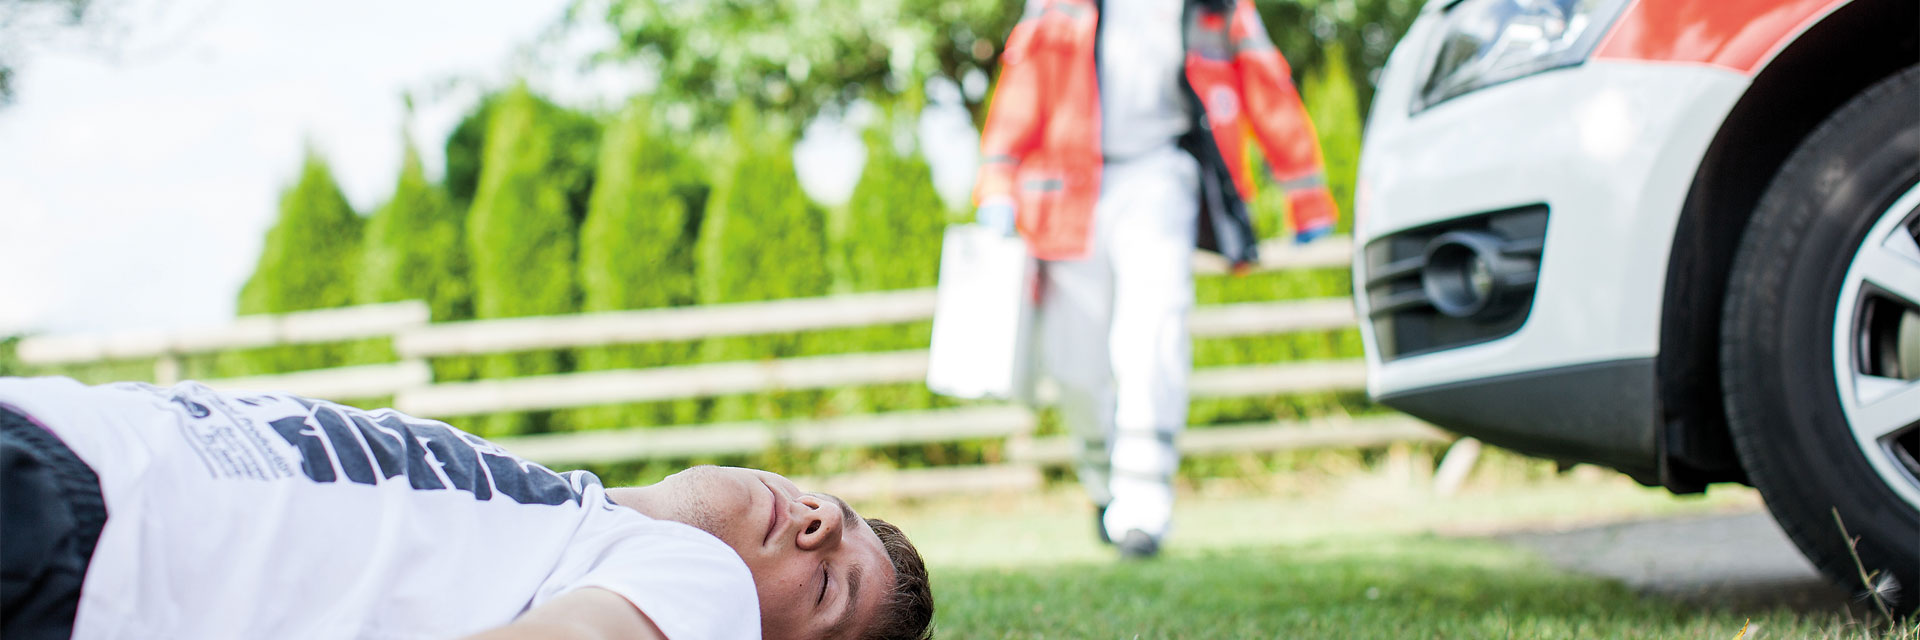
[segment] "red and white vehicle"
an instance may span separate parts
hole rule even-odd
[[[1432,0],[1381,72],[1367,127],[1356,201],[1355,287],[1373,394],[1381,402],[1490,443],[1549,458],[1611,466],[1649,484],[1692,493],[1714,482],[1750,482],[1809,559],[1835,580],[1873,588],[1911,611],[1920,593],[1920,240],[1920,3],[1913,0]],[[1872,585],[1862,585],[1835,516],[1855,538]]]

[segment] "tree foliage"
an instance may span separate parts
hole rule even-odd
[[[586,311],[598,311],[688,305],[698,299],[692,253],[700,217],[693,200],[704,200],[705,182],[690,167],[690,157],[669,137],[660,133],[644,105],[636,104],[626,109],[606,134],[599,159],[599,172],[582,235],[581,272]]]
[[[494,108],[504,93],[494,93],[482,97],[472,110],[464,116],[449,134],[445,146],[445,175],[443,183],[454,205],[462,210],[470,208],[478,188],[485,148],[486,135]]]
[[[827,294],[832,281],[826,263],[825,214],[804,196],[792,165],[792,142],[781,131],[753,118],[746,108],[736,109],[728,132],[736,143],[731,149],[702,222],[697,249],[700,303],[710,304],[821,296]],[[808,343],[797,334],[708,340],[703,348],[705,360],[720,361],[789,357],[806,353]],[[810,413],[817,398],[804,394],[765,394],[757,397],[725,399],[715,410],[717,419],[787,416]]]
[[[618,32],[618,42],[605,56],[637,61],[659,72],[661,97],[690,107],[699,124],[723,122],[732,103],[742,101],[759,111],[783,113],[802,123],[823,108],[865,93],[897,93],[937,74],[958,80],[975,71],[989,71],[996,65],[1002,42],[1019,16],[1025,0],[755,0],[712,2],[702,0],[612,0],[602,18]]]
[[[698,125],[720,123],[726,116],[728,105],[741,100],[760,110],[786,114],[803,123],[825,108],[861,95],[899,94],[935,75],[962,82],[975,73],[996,74],[1005,39],[1023,12],[1027,0],[745,0],[718,3],[701,0],[612,0],[602,14],[584,14],[585,2],[576,3],[576,19],[602,20],[616,31],[618,42],[603,53],[605,58],[638,61],[660,73],[660,93],[666,100],[690,106]],[[1423,0],[1258,0],[1255,5],[1273,38],[1298,71],[1319,67],[1325,44],[1338,44],[1352,68],[1369,70],[1358,80],[1361,105],[1371,101],[1374,71],[1383,66],[1391,49],[1413,21]],[[986,106],[969,95],[968,107],[979,123]]]
[[[845,266],[846,290],[858,292],[934,287],[937,281],[942,235],[950,215],[932,183],[931,169],[913,143],[913,117],[918,115],[917,93],[909,92],[909,98],[890,105],[864,135],[867,148],[866,164],[846,206],[845,229],[836,239],[836,250]],[[883,351],[924,348],[930,343],[931,323],[918,322],[903,325],[867,327],[847,345],[862,351]],[[934,400],[921,384],[902,388],[883,387],[864,390],[857,401],[862,411],[876,411],[927,408]]]
[[[0,4],[0,107],[6,107],[14,101],[17,70],[20,63],[22,43],[36,42],[47,39],[51,34],[86,26],[99,11],[95,10],[93,0],[13,0]]]
[[[359,260],[362,220],[345,199],[325,159],[309,149],[296,184],[283,193],[277,222],[268,231],[262,253],[248,285],[256,294],[243,301],[242,314],[290,312],[344,306],[353,302],[354,278]]]
[[[585,311],[609,311],[690,305],[697,301],[698,291],[693,254],[706,187],[685,151],[660,132],[646,104],[637,102],[629,106],[606,132],[599,159],[598,175],[580,240],[580,275]],[[685,363],[696,355],[697,343],[681,342],[589,348],[581,353],[581,368],[591,370],[654,367]],[[653,405],[606,407],[580,411],[570,420],[583,425],[611,426],[671,423],[684,420],[691,407],[681,402]]]
[[[848,203],[848,232],[841,248],[849,268],[848,275],[852,291],[877,291],[934,286],[937,275],[941,237],[949,215],[932,182],[931,170],[916,148],[905,148],[901,141],[911,142],[910,116],[918,114],[910,109],[893,109],[865,134],[867,161]]]
[[[402,167],[392,198],[368,220],[357,299],[365,304],[417,299],[428,301],[434,321],[464,320],[472,317],[471,296],[465,242],[465,212],[455,208],[443,188],[427,179],[417,151],[409,144],[405,149]]]
[[[347,203],[325,159],[309,148],[296,183],[282,193],[277,220],[267,233],[257,266],[239,294],[239,314],[283,313],[345,306],[353,303],[360,262],[363,219]],[[235,354],[217,366],[223,374],[239,375],[329,367],[344,364],[348,351],[328,345],[273,348]]]
[[[791,139],[739,109],[728,131],[736,142],[708,205],[699,238],[699,299],[706,304],[818,296],[826,294],[831,280],[825,267],[825,215],[805,197],[794,172]]]
[[[1297,82],[1306,70],[1321,68],[1327,55],[1345,56],[1348,68],[1367,70],[1355,85],[1359,105],[1370,105],[1375,85],[1375,72],[1383,67],[1392,49],[1411,25],[1425,0],[1259,0],[1255,5],[1270,35],[1293,67]]]
[[[26,367],[19,361],[17,354],[17,346],[21,339],[19,335],[0,336],[0,376],[8,376],[27,375]]]
[[[561,109],[518,87],[504,95],[494,109],[486,132],[482,168],[466,234],[473,275],[475,317],[500,318],[569,313],[579,308],[575,271],[578,220],[585,215],[585,201],[592,184],[597,124],[586,116]],[[483,377],[498,378],[555,373],[565,369],[561,355],[549,352],[490,356],[480,365]],[[532,426],[523,416],[492,416],[481,429],[492,435],[519,433]]]

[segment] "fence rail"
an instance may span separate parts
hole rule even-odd
[[[210,386],[236,389],[278,389],[327,399],[393,396],[396,409],[424,417],[447,418],[504,411],[533,411],[769,391],[917,382],[925,379],[926,350],[829,355],[450,382],[435,382],[429,358],[820,330],[925,321],[934,317],[935,290],[919,289],[809,299],[430,324],[427,306],[416,301],[238,319],[225,327],[187,331],[27,338],[17,346],[20,359],[35,366],[154,357],[156,381],[174,382],[182,356],[257,347],[390,337],[399,362],[209,381]],[[1064,436],[1036,437],[1037,417],[1024,407],[971,406],[951,409],[904,411],[813,420],[621,428],[498,439],[500,445],[538,462],[565,465],[749,454],[780,448],[806,449],[902,445],[1005,438],[1004,460],[984,465],[866,473],[804,479],[848,497],[1030,488],[1042,482],[1041,467],[1070,463],[1073,444]],[[1200,454],[1444,441],[1447,435],[1417,420],[1397,415],[1210,426],[1188,430],[1179,441],[1183,451]],[[1198,368],[1189,380],[1192,396],[1204,398],[1362,389],[1366,383],[1364,365],[1355,359]],[[1350,328],[1357,321],[1349,298],[1330,298],[1200,306],[1191,316],[1190,329],[1195,338],[1228,337]],[[1279,243],[1264,244],[1258,270],[1343,267],[1353,258],[1349,239],[1334,238],[1303,247]],[[1196,272],[1221,273],[1227,267],[1214,256],[1196,254]]]
[[[403,357],[447,356],[582,347],[622,343],[682,340],[866,326],[929,319],[934,311],[933,289],[903,291],[666,309],[591,313],[566,316],[536,317],[456,322],[415,328],[395,336],[395,350]]]
[[[430,311],[426,303],[418,300],[273,315],[242,316],[226,326],[172,331],[115,332],[106,334],[37,336],[24,339],[18,344],[17,355],[24,363],[40,365],[175,356],[224,350],[388,337],[405,330],[428,324]]]

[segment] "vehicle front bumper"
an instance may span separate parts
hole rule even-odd
[[[1401,55],[1418,47],[1418,26],[1384,72],[1366,134],[1356,197],[1356,241],[1363,248],[1405,232],[1444,229],[1449,223],[1501,211],[1544,206],[1547,219],[1530,306],[1510,334],[1464,344],[1438,346],[1388,357],[1372,320],[1367,250],[1356,251],[1354,278],[1369,371],[1368,392],[1381,401],[1441,426],[1524,452],[1565,460],[1606,464],[1646,480],[1657,473],[1659,404],[1654,375],[1671,240],[1695,170],[1720,123],[1748,85],[1747,76],[1702,66],[1600,61],[1531,76],[1460,96],[1413,115],[1409,111],[1421,62]]]

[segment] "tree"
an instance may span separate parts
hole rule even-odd
[[[308,150],[297,182],[282,194],[278,218],[267,234],[257,266],[239,295],[239,314],[282,313],[345,306],[352,303],[361,256],[362,220],[346,201],[325,160],[316,151]],[[331,345],[275,348],[240,354],[218,366],[227,374],[301,370],[337,366],[346,362],[346,351]]]
[[[705,185],[684,151],[668,136],[660,134],[646,105],[638,102],[628,106],[602,140],[597,179],[581,234],[579,272],[585,311],[609,311],[690,305],[698,300],[693,252],[700,221],[698,205],[705,203]],[[691,361],[696,354],[697,342],[599,347],[581,353],[582,369],[594,370],[666,366]],[[625,426],[685,421],[692,405],[683,402],[644,406],[620,406],[579,410],[570,420],[582,425]]]
[[[403,165],[392,198],[372,216],[367,225],[357,299],[365,304],[416,299],[428,301],[434,321],[462,320],[472,317],[471,287],[468,281],[465,233],[465,212],[454,208],[445,190],[426,179],[417,150],[409,142],[404,152]]]
[[[831,279],[826,268],[825,215],[805,198],[792,167],[792,141],[780,130],[754,119],[746,108],[736,108],[728,134],[735,140],[702,222],[697,250],[699,300],[704,304],[757,301],[826,295]],[[721,361],[787,357],[805,354],[809,345],[798,333],[708,340],[703,344],[704,360]],[[716,408],[716,420],[810,414],[818,394],[764,394],[754,398],[725,398]]]
[[[875,291],[934,286],[937,276],[941,238],[948,212],[932,182],[930,167],[915,148],[902,148],[900,141],[912,142],[911,118],[918,115],[917,105],[906,103],[885,110],[887,114],[865,133],[867,161],[848,203],[848,231],[840,250],[845,256],[852,291]]]
[[[354,278],[359,256],[362,218],[347,203],[325,159],[309,148],[298,181],[282,195],[278,220],[268,232],[263,250],[249,286],[258,288],[258,295],[240,313],[281,313],[344,306],[353,302]]]
[[[847,289],[858,292],[934,287],[937,281],[942,237],[949,215],[932,182],[931,169],[916,150],[900,143],[914,141],[911,124],[920,110],[913,91],[908,97],[882,110],[884,114],[864,135],[867,145],[867,161],[847,206],[845,232],[836,238],[836,249],[846,266]],[[927,347],[931,336],[931,323],[921,322],[868,328],[849,345],[863,351],[884,351]],[[922,384],[896,388],[875,388],[864,391],[859,402],[866,411],[927,408],[934,401]]]
[[[1336,54],[1345,57],[1348,68],[1364,70],[1356,89],[1358,105],[1371,104],[1377,71],[1385,65],[1388,55],[1413,22],[1425,0],[1266,0],[1255,4],[1270,35],[1293,67],[1297,82],[1305,70],[1320,68],[1325,57]]]
[[[454,205],[463,211],[470,208],[479,184],[487,131],[496,104],[504,93],[492,93],[482,97],[472,111],[465,115],[450,133],[445,144],[446,171],[443,183]]]
[[[22,376],[27,375],[26,367],[19,361],[17,354],[17,346],[23,336],[17,335],[0,336],[0,376]]]
[[[737,109],[728,131],[735,141],[702,225],[699,243],[699,290],[702,303],[742,302],[825,295],[830,279],[824,266],[824,214],[805,197],[792,166],[792,140],[782,131],[765,125],[743,109]]]
[[[92,21],[99,12],[93,10],[93,0],[14,0],[0,6],[0,107],[8,106],[13,102],[22,42],[35,43],[49,39],[53,34],[81,27]]]
[[[600,16],[580,14],[585,2],[575,3],[577,19],[602,19],[618,33],[618,43],[604,53],[605,58],[638,61],[659,73],[662,98],[692,107],[699,126],[726,120],[729,104],[740,100],[758,111],[784,113],[803,123],[827,105],[842,104],[861,94],[898,93],[936,74],[960,81],[975,72],[991,72],[997,64],[1002,42],[1020,15],[1025,0],[871,0],[822,3],[798,0],[750,0],[738,2],[708,2],[700,0],[612,0]]]
[[[577,228],[592,181],[597,125],[590,118],[546,103],[522,87],[511,90],[495,105],[486,133],[482,167],[466,233],[473,275],[475,317],[504,318],[569,313],[579,308],[575,271]],[[558,373],[566,368],[560,353],[538,352],[489,356],[480,364],[483,377],[496,378]],[[527,431],[540,420],[517,414],[490,415],[479,428],[487,435],[509,435]]]

